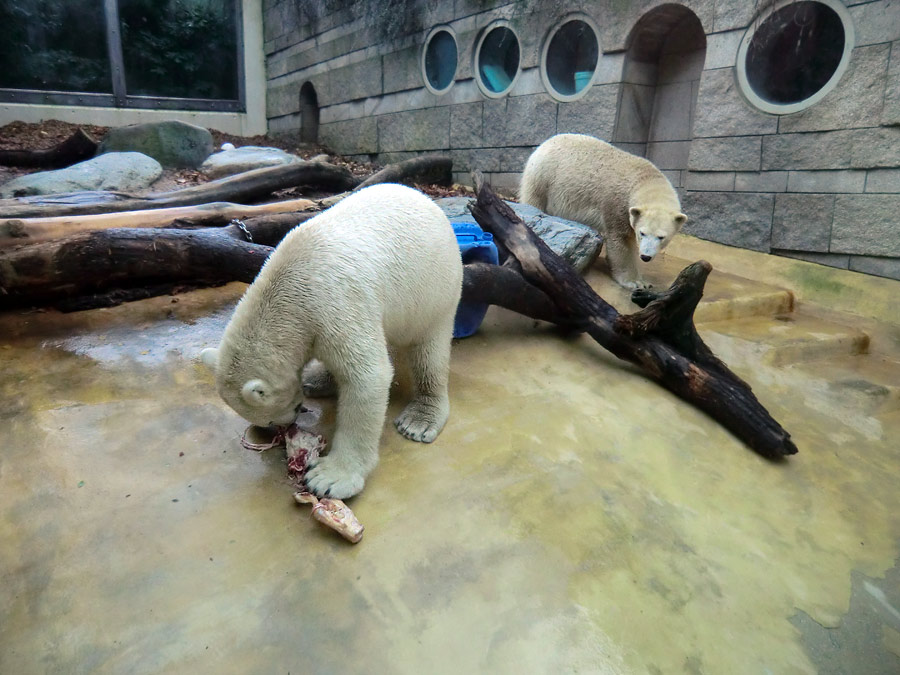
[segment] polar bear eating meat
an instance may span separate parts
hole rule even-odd
[[[603,236],[612,277],[622,286],[632,290],[646,287],[638,267],[638,259],[648,262],[671,241],[687,220],[681,209],[678,197],[670,182],[650,161],[626,152],[591,136],[576,134],[560,134],[552,137],[536,148],[527,161],[520,185],[520,200],[548,214],[583,223],[597,230]]]
[[[317,461],[305,476],[308,489],[318,495],[342,499],[357,494],[377,462],[379,441],[386,413],[393,371],[388,348],[402,348],[409,356],[416,395],[394,422],[399,432],[411,440],[433,442],[449,416],[448,377],[454,318],[461,292],[463,268],[453,228],[441,209],[420,192],[400,185],[384,184],[365,188],[291,231],[276,248],[237,306],[217,349],[204,349],[200,357],[215,372],[218,394],[240,415],[257,426],[290,425],[300,409],[305,393],[323,395],[336,388],[338,397],[336,426],[329,453]],[[314,380],[302,382],[301,374],[307,363]]]

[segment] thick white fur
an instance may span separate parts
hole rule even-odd
[[[462,286],[462,262],[453,229],[445,215],[428,197],[408,187],[388,184],[365,188],[288,233],[242,298],[229,322],[218,350],[203,350],[202,361],[213,366],[219,394],[239,414],[257,426],[291,423],[303,399],[301,372],[308,363],[307,393],[325,394],[338,388],[337,424],[329,452],[307,474],[307,485],[317,494],[345,499],[359,492],[376,462],[393,373],[388,346],[402,347],[410,357],[416,395],[394,422],[401,434],[415,441],[432,442],[444,426],[449,413],[448,382],[450,349],[454,318]]]
[[[618,149],[603,141],[586,135],[574,134],[560,134],[550,138],[535,149],[526,164],[520,185],[520,200],[547,213],[589,225],[603,236],[612,277],[621,285],[632,290],[645,286],[638,268],[638,259],[649,261],[670,242],[686,221],[677,194],[666,177],[649,161]]]

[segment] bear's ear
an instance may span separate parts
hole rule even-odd
[[[629,209],[630,223],[632,228],[636,228],[637,222],[642,213],[642,209],[639,207],[632,207]]]
[[[674,221],[677,227],[680,228],[687,222],[687,217],[684,213],[680,213],[675,216]]]
[[[205,348],[200,353],[200,359],[202,363],[208,367],[211,371],[215,373],[217,367],[218,357],[218,350],[215,348]]]
[[[247,381],[243,386],[241,392],[243,398],[248,404],[258,406],[264,405],[268,402],[268,398],[271,390],[268,384],[264,381],[260,379],[253,379]]]

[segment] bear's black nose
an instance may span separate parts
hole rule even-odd
[[[651,261],[652,260],[652,256],[642,254],[641,257],[640,255],[642,261],[647,262]]]

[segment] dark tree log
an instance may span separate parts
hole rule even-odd
[[[174,288],[185,286],[209,286],[236,280],[250,283],[273,249],[290,230],[317,213],[266,215],[243,221],[252,241],[247,242],[247,234],[235,225],[192,230],[170,229],[116,229],[88,233],[0,252],[0,311],[17,307],[46,304],[66,311],[103,307],[168,293]],[[500,305],[536,319],[568,325],[547,296],[514,272],[498,266],[476,263],[464,267],[463,299],[468,302]]]
[[[251,203],[269,195],[275,191],[305,185],[314,185],[323,189],[339,191],[349,190],[358,182],[346,168],[322,162],[305,162],[258,169],[213,181],[185,189],[122,200],[89,204],[62,204],[55,206],[21,203],[14,205],[0,205],[0,219],[83,215],[188,206],[217,202]]]
[[[272,248],[248,242],[222,228],[198,230],[150,229],[120,229],[78,234],[64,239],[35,244],[0,253],[0,309],[16,306],[49,303],[82,295],[107,292],[112,289],[125,289],[171,283],[195,283],[211,285],[233,280],[252,282]]]
[[[464,266],[464,273],[462,297],[465,302],[498,305],[529,317],[561,325],[567,325],[567,318],[561,315],[554,304],[546,294],[526,281],[521,275],[504,267],[485,263],[471,263]]]
[[[355,187],[353,191],[357,191],[374,184],[392,182],[397,183],[416,178],[420,182],[447,185],[452,184],[452,158],[442,155],[425,155],[406,160],[387,166],[370,176]]]
[[[80,127],[69,137],[54,147],[46,150],[0,150],[0,165],[47,169],[55,169],[67,167],[78,162],[92,158],[95,154],[98,146],[97,142]]]
[[[476,220],[499,241],[520,264],[524,278],[547,294],[562,315],[582,324],[591,337],[619,358],[637,365],[662,386],[709,414],[759,454],[773,459],[796,453],[797,449],[790,436],[771,416],[753,394],[749,386],[714,357],[696,333],[692,321],[693,310],[702,295],[703,287],[711,266],[702,261],[687,268],[669,291],[658,296],[638,295],[637,300],[659,303],[631,317],[624,317],[595,293],[585,280],[547,246],[519,219],[508,205],[494,195],[480,174],[474,174],[477,200],[470,208]]]

